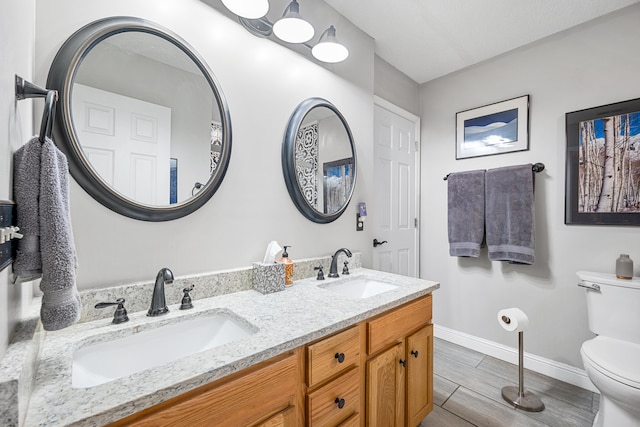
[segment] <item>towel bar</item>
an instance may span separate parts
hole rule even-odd
[[[545,165],[542,163],[536,163],[532,165],[532,171],[536,173],[543,171],[545,169]],[[446,181],[451,174],[452,173],[449,173],[442,179]]]

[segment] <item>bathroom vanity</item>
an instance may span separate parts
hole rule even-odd
[[[178,426],[209,425],[288,426],[314,425],[351,426],[378,425],[416,426],[432,409],[433,345],[433,326],[431,322],[432,293],[439,283],[359,268],[347,276],[318,282],[315,278],[300,280],[284,291],[264,295],[251,289],[194,301],[195,309],[180,312],[174,304],[168,314],[159,318],[148,318],[143,311],[130,314],[130,322],[114,326],[105,319],[80,324],[43,338],[38,359],[39,365],[26,419],[26,426],[106,425],[117,426]],[[227,313],[250,331],[247,336],[152,368],[146,368],[94,386],[73,387],[77,382],[74,357],[79,349],[133,337],[148,330],[187,322],[217,313]],[[370,294],[352,294],[353,290],[365,286]],[[166,341],[166,347],[181,346],[175,339]]]

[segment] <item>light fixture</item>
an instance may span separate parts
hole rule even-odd
[[[250,19],[257,19],[266,15],[269,9],[269,4],[268,0],[221,0],[225,7],[235,14],[242,17]]]
[[[336,29],[332,24],[323,32],[319,39],[319,41],[312,49],[312,55],[317,59],[324,62],[335,63],[343,61],[348,57],[349,53],[348,49],[343,45],[339,43],[336,37]]]
[[[302,17],[299,12],[299,5],[296,0],[292,0],[285,10],[282,17],[273,24],[273,33],[281,40],[291,43],[303,43],[309,41],[314,35],[314,27]]]

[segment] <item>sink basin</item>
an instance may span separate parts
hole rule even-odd
[[[72,370],[72,386],[76,388],[86,388],[95,386],[151,368],[155,367],[219,346],[233,342],[257,333],[257,328],[242,321],[231,313],[225,312],[207,316],[180,321],[112,340],[88,345],[80,348],[74,352]]]
[[[398,288],[399,286],[377,280],[370,278],[363,277],[359,278],[356,278],[342,282],[329,284],[322,286],[321,287],[327,290],[338,293],[344,296],[357,299],[362,299],[367,298]]]

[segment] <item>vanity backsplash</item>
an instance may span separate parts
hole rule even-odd
[[[179,304],[183,296],[183,289],[193,286],[193,290],[190,292],[194,306],[201,299],[252,289],[253,285],[253,268],[250,266],[242,268],[190,275],[181,277],[178,271],[173,271],[176,275],[174,282],[165,286],[166,301],[169,306]],[[105,309],[101,310],[94,308],[97,303],[104,302],[114,302],[119,298],[125,298],[125,309],[130,313],[149,309],[154,285],[153,278],[156,272],[151,272],[149,281],[123,285],[106,288],[81,291],[82,310],[80,322],[88,322],[100,319],[113,317],[113,310]],[[321,264],[324,270],[328,272],[331,261],[330,256],[298,260],[294,261],[293,281],[316,276],[318,272],[313,269]],[[337,265],[342,265],[343,261],[348,259],[350,268],[361,268],[361,253],[354,253],[350,259],[341,254]]]

